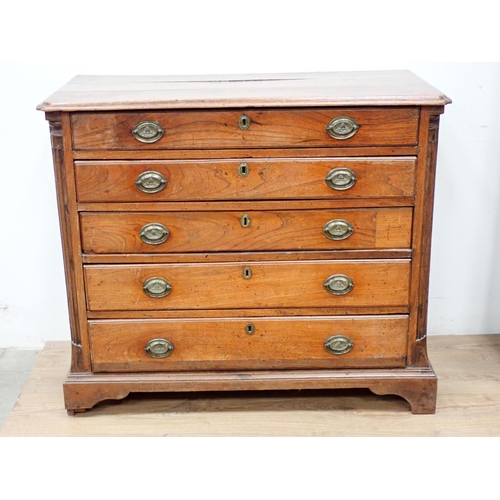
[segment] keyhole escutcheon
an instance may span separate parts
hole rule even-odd
[[[250,267],[246,266],[243,269],[242,275],[244,279],[249,280],[252,276],[252,271]]]
[[[238,168],[238,174],[242,177],[244,177],[248,176],[249,172],[249,167],[247,163],[241,163]]]
[[[251,219],[249,215],[247,214],[243,214],[240,219],[240,221],[241,227],[246,228],[250,227],[251,223]]]
[[[241,130],[246,130],[250,127],[251,121],[251,120],[247,115],[243,114],[242,114],[239,119],[238,123]]]
[[[249,335],[253,335],[255,332],[255,327],[253,323],[247,323],[245,326],[245,333],[247,333]]]

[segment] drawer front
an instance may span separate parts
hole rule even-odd
[[[97,372],[114,372],[239,369],[329,368],[394,367],[404,367],[408,326],[408,316],[368,316],[362,317],[248,318],[237,319],[229,318],[137,321],[90,321],[89,325],[93,370]]]
[[[262,159],[184,161],[138,161],[134,162],[112,161],[75,161],[78,202],[188,201],[193,200],[259,200],[282,199],[339,199],[409,197],[414,196],[415,158],[388,158],[384,158]],[[335,176],[339,169],[349,169],[357,179],[351,187],[347,184],[335,186]]]
[[[159,212],[137,213],[81,213],[82,249],[87,253],[154,253],[177,252],[290,250],[380,249],[397,248],[409,248],[411,238],[412,208],[357,210],[275,211],[225,212]]]
[[[303,307],[321,307],[408,306],[409,260],[381,260],[377,261],[314,261],[189,264],[137,265],[85,265],[88,309],[97,311],[130,310],[290,308]]]
[[[74,149],[79,150],[218,149],[245,148],[334,147],[367,146],[399,146],[416,144],[419,115],[418,108],[398,108],[341,108],[333,109],[243,110],[220,111],[206,110],[202,111],[125,112],[73,113],[71,117]]]

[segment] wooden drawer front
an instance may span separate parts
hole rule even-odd
[[[175,309],[230,309],[320,307],[406,306],[408,302],[409,278],[409,260],[385,260],[381,261],[315,261],[189,264],[141,265],[93,265],[85,266],[88,306],[89,310],[152,310]],[[329,277],[338,274],[349,276],[355,287],[346,295],[334,295],[325,290],[324,284]],[[169,294],[160,298],[150,298],[142,289],[147,280],[154,278],[166,279],[172,288]]]
[[[134,321],[89,321],[93,370],[97,372],[113,371],[118,372],[151,371],[249,369],[319,368],[404,367],[408,324],[407,316],[353,316],[346,317],[264,318],[230,318]],[[163,358],[152,358],[144,349],[152,339],[164,339],[169,341],[173,347],[170,354]],[[353,342],[352,349],[345,354],[333,354],[327,351],[324,343],[333,336],[344,336]],[[249,323],[254,326],[254,331],[251,335],[247,333]]]
[[[414,196],[415,157],[404,158],[398,158],[276,159],[209,160],[197,161],[143,161],[139,162],[103,161],[75,161],[78,202],[129,202],[154,201],[225,200],[314,199],[345,199],[391,197],[410,197]],[[325,180],[330,171],[340,168],[350,168],[357,178],[354,186],[346,190],[335,190],[328,186]],[[154,172],[163,176],[167,183],[161,191],[147,194],[137,187],[136,182],[144,172]],[[246,163],[247,172],[246,177],[239,174],[239,166]]]
[[[398,108],[366,108],[246,110],[218,111],[206,110],[201,111],[127,112],[73,113],[71,118],[73,134],[73,145],[75,150],[104,150],[199,149],[301,147],[391,146],[413,145],[417,143],[419,108]],[[359,128],[353,137],[345,139],[332,138],[327,132],[327,127],[332,120],[344,116],[354,119]],[[152,143],[144,143],[135,138],[131,131],[139,124],[148,121],[156,122],[164,132],[160,139]],[[238,121],[244,114],[251,120],[249,128],[243,131]]]
[[[137,213],[81,213],[82,249],[88,253],[145,253],[231,251],[353,249],[409,248],[411,236],[412,209],[408,208],[367,210],[275,211],[229,212],[159,212]]]

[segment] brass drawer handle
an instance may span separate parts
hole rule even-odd
[[[168,239],[169,235],[169,231],[163,224],[157,223],[150,223],[143,226],[140,231],[139,235],[141,240],[145,243],[152,245],[158,245],[164,242]]]
[[[323,231],[326,237],[332,240],[338,241],[343,240],[349,238],[353,234],[354,230],[353,226],[347,221],[343,219],[334,219],[326,223],[323,229]]]
[[[170,294],[172,290],[172,286],[169,281],[163,278],[159,277],[153,277],[144,281],[142,288],[145,294],[153,298],[161,298],[166,296]]]
[[[153,358],[163,358],[167,357],[173,353],[174,346],[169,340],[161,338],[156,338],[147,342],[147,343],[144,349],[149,356]]]
[[[326,176],[325,181],[329,187],[335,190],[341,191],[350,189],[356,184],[357,178],[355,174],[351,169],[347,168],[335,168],[330,171]]]
[[[164,130],[158,122],[154,121],[142,121],[135,126],[132,130],[132,135],[139,141],[143,143],[154,143],[160,140],[164,134]]]
[[[163,190],[166,186],[168,182],[164,175],[158,172],[154,171],[145,171],[140,174],[137,178],[135,184],[139,190],[149,194],[157,193]]]
[[[354,287],[354,283],[352,279],[348,276],[341,274],[331,275],[324,283],[324,287],[327,292],[334,295],[345,295],[352,291]]]
[[[332,354],[339,355],[345,354],[351,351],[354,346],[354,344],[352,340],[346,336],[340,335],[336,335],[328,338],[325,343],[324,346],[327,351]]]
[[[356,134],[360,127],[354,119],[346,116],[342,116],[334,118],[330,121],[326,128],[327,133],[333,138],[341,140],[348,139],[352,137]]]
[[[243,114],[239,117],[238,124],[241,130],[248,130],[251,124],[251,120],[247,115]]]

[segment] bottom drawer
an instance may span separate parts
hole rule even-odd
[[[140,320],[109,320],[89,321],[89,328],[94,372],[125,372],[199,370],[234,370],[308,368],[356,368],[405,367],[408,325],[408,315],[390,316],[305,317],[295,318],[235,318]]]

